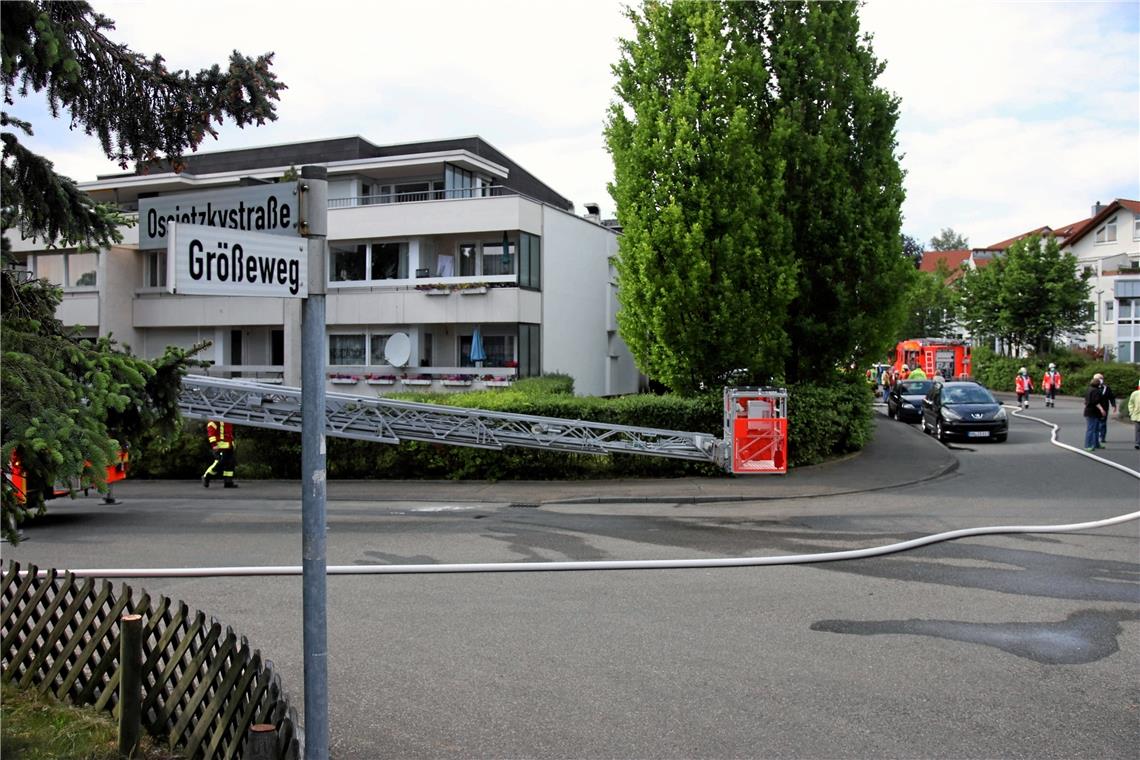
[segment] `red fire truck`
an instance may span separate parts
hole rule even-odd
[[[970,377],[972,373],[971,362],[971,349],[968,341],[960,339],[934,337],[905,340],[897,344],[894,369],[901,373],[904,363],[910,370],[920,366],[929,378],[933,378],[937,373],[946,380]]]
[[[10,470],[8,476],[16,492],[16,498],[21,504],[26,500],[27,482],[18,455],[13,451],[10,462]],[[107,466],[105,470],[105,479],[108,486],[127,477],[128,455],[127,451],[121,449],[118,453],[117,461]],[[46,500],[68,495],[76,491],[87,493],[94,485],[89,482],[75,483],[71,488],[63,484],[57,484],[44,496]],[[103,499],[108,503],[115,503],[109,493]]]

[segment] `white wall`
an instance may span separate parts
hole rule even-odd
[[[1122,207],[1115,214],[1117,226],[1117,238],[1115,242],[1096,243],[1096,231],[1101,225],[1065,248],[1076,256],[1079,268],[1091,267],[1093,274],[1089,281],[1090,285],[1089,300],[1097,302],[1096,315],[1097,322],[1085,336],[1083,342],[1089,345],[1115,348],[1117,343],[1116,317],[1118,309],[1114,308],[1112,321],[1106,321],[1105,301],[1113,301],[1114,284],[1120,276],[1115,273],[1125,258],[1132,261],[1140,261],[1140,239],[1134,236],[1134,212]]]
[[[636,374],[626,377],[614,374],[610,367],[610,338],[607,330],[610,292],[609,258],[617,253],[617,236],[615,232],[589,221],[547,206],[544,210],[542,241],[542,287],[543,309],[542,336],[542,372],[562,372],[574,377],[577,395],[599,395],[631,393],[638,391]]]
[[[522,229],[538,235],[541,228],[542,206],[536,202],[515,196],[491,198],[443,200],[414,203],[383,204],[342,209],[330,209],[328,217],[330,241],[376,238],[404,238],[415,236],[487,232]]]

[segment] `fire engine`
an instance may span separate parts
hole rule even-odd
[[[905,340],[897,344],[894,369],[900,373],[904,364],[913,369],[920,366],[928,377],[932,378],[939,374],[945,379],[966,378],[971,377],[971,349],[968,341],[960,339],[934,337]]]
[[[27,489],[27,481],[17,453],[13,451],[10,461],[10,469],[7,475],[15,490],[17,500],[21,503],[25,502]],[[108,486],[127,477],[128,453],[124,450],[120,450],[115,462],[107,466],[105,470],[105,479]],[[70,487],[64,484],[56,484],[49,492],[44,495],[45,500],[66,496],[79,490],[86,494],[93,485],[89,482],[82,482]],[[108,503],[115,503],[109,493],[103,499]]]

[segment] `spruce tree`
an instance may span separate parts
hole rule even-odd
[[[57,174],[49,160],[25,148],[19,136],[32,134],[32,125],[0,111],[0,140],[2,144],[0,274],[2,406],[0,413],[3,531],[15,541],[17,523],[27,515],[43,511],[45,495],[55,483],[89,482],[101,486],[105,465],[140,436],[172,433],[178,425],[177,393],[192,352],[173,349],[154,361],[140,360],[109,337],[86,341],[54,317],[62,292],[44,280],[28,280],[15,266],[7,237],[12,230],[50,246],[80,250],[95,249],[121,241],[119,227],[127,221],[115,208],[94,203],[71,179]],[[226,118],[240,126],[276,119],[274,102],[283,86],[271,71],[272,53],[250,59],[235,51],[224,69],[216,65],[196,73],[168,70],[161,55],[148,58],[108,39],[104,33],[114,28],[111,20],[95,12],[87,2],[10,1],[0,3],[0,65],[6,106],[37,93],[47,98],[53,117],[68,117],[71,127],[96,136],[105,154],[125,168],[133,164],[143,170],[150,161],[168,158],[175,166]],[[8,476],[14,453],[28,478],[27,494],[17,494]]]

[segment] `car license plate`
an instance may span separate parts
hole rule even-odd
[[[970,431],[967,433],[968,437],[989,437],[990,433],[989,431]]]

